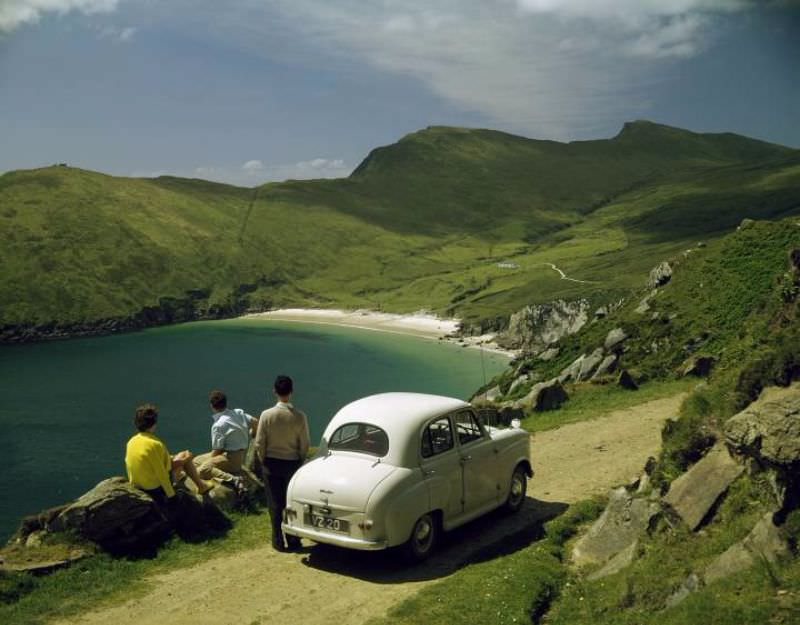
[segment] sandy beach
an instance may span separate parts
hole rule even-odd
[[[350,311],[330,309],[298,309],[278,309],[270,311],[245,315],[243,318],[356,327],[361,329],[410,335],[430,339],[451,341],[472,348],[478,348],[512,358],[517,352],[501,348],[493,342],[494,335],[490,334],[470,337],[455,337],[460,325],[460,319],[443,319],[427,313],[396,314],[362,310]]]

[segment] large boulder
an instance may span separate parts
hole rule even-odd
[[[123,477],[105,479],[64,509],[49,525],[52,531],[70,531],[98,544],[106,550],[116,553],[129,553],[153,547],[170,535],[172,528],[167,518],[147,494],[129,484]]]
[[[643,532],[649,529],[654,518],[660,511],[659,503],[641,498],[636,498],[623,487],[611,491],[609,502],[602,514],[586,533],[575,545],[572,552],[573,562],[579,566],[591,564],[604,564],[628,548],[633,553],[635,549],[632,545],[636,542]]]
[[[670,281],[673,273],[673,266],[668,262],[664,261],[651,270],[647,283],[647,288],[652,290],[664,285]]]
[[[628,336],[624,330],[618,327],[613,329],[608,333],[604,342],[604,347],[606,351],[614,351],[620,348]]]
[[[535,411],[544,411],[557,409],[568,399],[568,395],[558,379],[554,379],[547,382],[535,384],[527,395],[521,399],[514,403],[514,407]]]
[[[620,371],[617,381],[617,383],[619,386],[628,390],[638,390],[638,384],[630,373],[625,369]]]
[[[705,377],[709,375],[714,365],[716,360],[713,356],[703,355],[697,355],[691,357],[685,361],[681,367],[680,374],[684,377],[690,376],[699,377]]]
[[[769,513],[764,515],[749,534],[741,541],[733,545],[727,550],[712,561],[706,568],[703,576],[706,583],[711,583],[746,569],[758,562],[764,560],[773,563],[790,552],[788,542],[781,529],[775,526],[772,519],[774,513]]]
[[[670,489],[662,501],[668,506],[682,519],[691,530],[697,529],[722,494],[726,492],[731,483],[742,473],[744,467],[733,460],[724,445],[717,443],[705,456],[671,484]]]
[[[580,369],[575,377],[576,381],[585,381],[590,379],[604,358],[604,353],[602,348],[597,348],[588,356],[581,361]]]
[[[593,380],[612,373],[615,369],[618,362],[618,356],[612,353],[604,358],[598,366],[592,378]]]
[[[733,449],[739,453],[748,455],[769,464],[787,468],[800,461],[800,383],[787,388],[770,388],[763,392],[760,398],[745,409],[727,421],[724,428],[726,442]]]

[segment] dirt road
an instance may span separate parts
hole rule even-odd
[[[491,514],[447,535],[437,554],[422,566],[404,567],[385,554],[350,552],[317,545],[299,554],[278,554],[267,546],[153,577],[151,590],[143,597],[57,623],[61,624],[104,625],[225,625],[232,624],[249,625],[302,623],[306,625],[357,624],[385,613],[387,609],[424,586],[452,573],[466,562],[498,557],[500,550],[518,548],[537,539],[542,522],[560,514],[571,503],[626,481],[640,471],[647,457],[658,451],[662,421],[676,414],[683,395],[645,403],[593,421],[573,424],[533,436],[532,451],[536,475],[529,485],[527,503],[518,515]]]

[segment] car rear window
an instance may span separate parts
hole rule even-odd
[[[379,457],[385,456],[389,449],[389,440],[385,431],[374,425],[363,423],[348,423],[337,428],[332,435],[328,443],[328,449],[333,450],[341,450],[365,453]]]

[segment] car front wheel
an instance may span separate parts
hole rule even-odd
[[[428,513],[421,516],[415,523],[412,529],[410,538],[405,546],[406,553],[410,560],[417,562],[423,561],[432,553],[438,537],[438,529],[436,520],[432,514]]]
[[[527,476],[524,467],[518,465],[514,471],[511,478],[508,497],[505,503],[505,509],[510,512],[516,512],[520,510],[523,504],[526,492],[527,484]]]

